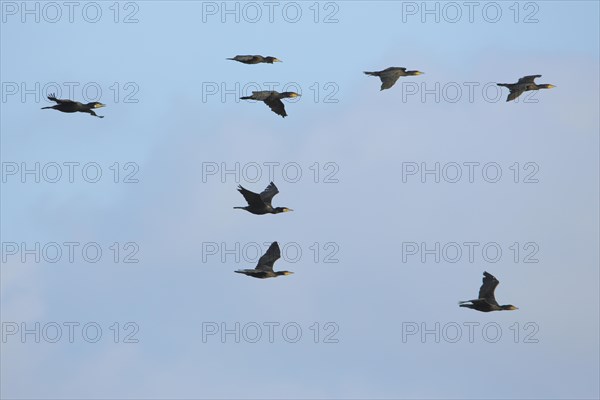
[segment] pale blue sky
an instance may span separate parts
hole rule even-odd
[[[4,173],[10,165],[96,161],[104,174],[99,183],[87,183],[77,174],[74,182],[36,183],[10,174],[1,185],[2,243],[98,242],[104,254],[100,262],[35,262],[3,253],[0,311],[5,333],[9,323],[99,323],[104,333],[98,344],[63,338],[57,343],[24,341],[14,334],[1,343],[2,398],[241,398],[511,398],[599,398],[599,385],[599,81],[599,7],[597,2],[540,1],[519,3],[519,24],[514,22],[513,2],[498,2],[503,18],[490,24],[476,7],[473,23],[426,20],[401,12],[419,2],[321,2],[319,19],[334,10],[338,23],[314,23],[314,2],[296,2],[302,11],[300,22],[290,23],[276,12],[274,22],[225,21],[202,11],[223,2],[141,1],[120,4],[119,20],[134,10],[138,23],[113,23],[113,2],[99,2],[103,15],[98,23],[88,23],[77,9],[70,24],[65,7],[60,22],[21,20],[21,2],[1,2],[1,154]],[[304,176],[297,184],[275,175],[280,192],[273,204],[294,208],[293,214],[255,216],[231,207],[244,205],[236,184],[258,192],[269,183],[266,176],[256,182],[202,178],[203,164],[298,163]],[[260,281],[231,272],[254,266],[254,261],[203,257],[203,243],[261,243],[297,243],[304,253],[298,262],[280,259],[275,269],[295,271],[292,276]],[[537,81],[557,86],[512,103],[488,101],[477,88],[472,103],[464,95],[456,102],[405,95],[409,88],[512,82],[531,73],[544,75]],[[21,101],[21,84],[33,89],[38,81],[41,88],[51,82],[78,82],[74,97],[82,100],[81,87],[92,82],[102,89],[103,119],[39,109],[50,104],[29,94]],[[486,183],[479,174],[473,183],[422,183],[417,177],[402,183],[402,164],[499,163],[504,176],[497,184]],[[417,256],[401,262],[404,243],[497,242],[504,252],[499,263],[486,262],[479,254],[474,262],[421,262]],[[236,343],[213,336],[202,342],[202,325],[206,323],[298,323],[304,334],[297,344],[283,340]],[[303,97],[285,105],[289,116],[283,120],[262,104],[236,100],[238,93],[210,96],[202,90],[211,84],[231,89],[254,82],[299,83]],[[456,343],[412,336],[402,343],[403,323],[428,324],[497,323],[504,332],[497,344],[463,338]],[[500,279],[497,301],[518,306],[518,311],[485,314],[457,307],[457,301],[475,298],[485,269]],[[392,89],[380,92],[378,80],[361,72],[400,65],[426,74],[400,80]],[[113,263],[110,247],[112,243],[136,242],[138,264]],[[137,343],[112,343],[111,324],[131,322],[138,324]],[[536,162],[538,183],[513,183],[511,165]],[[112,183],[113,163],[136,163],[138,183]],[[533,242],[539,247],[535,263],[513,262],[511,244]],[[284,61],[274,65],[245,65],[224,59],[238,54],[274,55]],[[336,343],[313,343],[313,323],[337,323]],[[313,163],[336,163],[338,183],[313,182]],[[311,244],[336,243],[338,263],[314,262]],[[538,343],[524,343],[525,323],[536,324]],[[123,102],[134,86],[138,103]],[[516,344],[510,327],[519,324],[521,336]],[[337,103],[323,102],[333,86]],[[533,10],[538,23],[521,22]],[[115,81],[121,94],[113,98]]]

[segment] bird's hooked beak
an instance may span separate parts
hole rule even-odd
[[[550,84],[549,83],[548,88],[554,88],[557,86]]]
[[[284,274],[285,276],[294,274],[294,272],[288,271],[284,271]]]
[[[415,75],[420,75],[424,74],[424,72],[418,71],[416,71]]]
[[[290,94],[290,97],[293,98],[301,96],[300,94],[294,92]]]
[[[510,306],[512,307],[508,310],[518,310],[518,307],[514,306]]]
[[[286,212],[295,211],[292,209],[288,208],[284,208],[283,211]]]
[[[275,59],[274,57],[273,62],[282,62],[282,61],[276,58]]]
[[[94,106],[94,108],[99,108],[106,107],[106,105],[102,103],[96,103]]]

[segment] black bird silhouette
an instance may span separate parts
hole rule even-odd
[[[232,58],[227,58],[228,60],[232,60],[247,64],[269,63],[272,64],[275,62],[282,62],[282,61],[274,57],[269,56],[265,57],[258,55],[238,55]]]
[[[250,191],[239,185],[238,190],[244,197],[248,204],[246,207],[234,207],[234,209],[243,209],[257,215],[270,214],[275,214],[285,212],[294,211],[286,207],[278,207],[274,208],[271,203],[274,196],[279,193],[278,189],[274,183],[272,181],[264,191],[259,194]]]
[[[66,99],[57,99],[54,94],[49,94],[48,99],[57,103],[56,105],[47,107],[42,107],[42,109],[55,109],[66,113],[83,112],[91,114],[93,116],[100,118],[104,118],[104,116],[99,116],[92,110],[98,108],[105,107],[105,104],[98,102],[92,102],[85,104],[78,102]]]
[[[420,75],[424,72],[416,71],[406,71],[406,68],[402,67],[390,67],[384,70],[372,72],[365,71],[363,72],[367,75],[380,77],[382,84],[380,90],[383,90],[391,88],[401,76],[411,76]]]
[[[506,83],[498,83],[497,86],[507,87],[510,92],[508,96],[506,102],[511,101],[517,98],[526,91],[530,91],[534,90],[555,88],[555,86],[551,84],[537,84],[533,81],[537,78],[539,78],[543,75],[531,75],[520,78],[517,83],[508,84]]]
[[[285,118],[287,115],[283,102],[280,100],[283,98],[294,98],[300,96],[298,93],[292,92],[286,92],[280,93],[276,91],[253,91],[251,96],[242,97],[239,99],[248,100],[255,100],[262,101],[275,113]]]
[[[261,279],[270,278],[274,278],[283,275],[290,275],[294,272],[286,271],[273,271],[274,262],[280,258],[280,249],[277,242],[273,242],[267,251],[259,260],[256,267],[253,269],[247,269],[237,270],[233,272],[245,274],[252,277]]]
[[[459,302],[459,306],[473,309],[484,312],[507,310],[517,310],[518,308],[512,305],[499,305],[495,298],[494,292],[499,283],[499,282],[494,276],[487,272],[484,273],[483,283],[479,291],[478,299]]]

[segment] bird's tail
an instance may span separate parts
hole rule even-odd
[[[226,58],[226,60],[236,60],[233,58]]]
[[[245,207],[233,207],[233,209],[245,209]]]
[[[508,87],[508,84],[504,83],[497,83],[498,86],[507,87]]]
[[[363,70],[364,74],[372,76],[378,76],[377,72],[372,72],[364,71]]]
[[[40,109],[51,109],[54,107],[50,106],[46,106],[48,107],[43,107]]]
[[[246,97],[242,97],[239,99],[247,100],[252,99],[252,96],[244,96]]]

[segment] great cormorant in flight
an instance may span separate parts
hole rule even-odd
[[[283,117],[287,116],[283,102],[280,100],[283,98],[294,98],[300,96],[298,93],[292,92],[286,92],[280,93],[276,91],[253,91],[251,96],[242,97],[239,99],[248,100],[253,100],[262,101],[275,113]]]
[[[526,91],[530,91],[534,90],[555,88],[555,86],[551,84],[537,84],[533,81],[537,78],[539,78],[543,75],[533,75],[520,78],[517,83],[508,84],[504,83],[498,83],[497,86],[507,87],[510,92],[508,96],[506,102],[511,101],[515,99],[519,96]]]
[[[41,109],[55,109],[66,113],[83,112],[88,113],[99,118],[104,118],[104,116],[99,116],[92,110],[106,106],[99,102],[92,102],[85,104],[78,102],[66,99],[57,99],[54,94],[49,94],[48,99],[57,103],[57,104],[53,106],[44,107]]]
[[[244,274],[252,277],[261,279],[270,278],[274,278],[283,275],[290,275],[294,272],[286,271],[273,271],[274,262],[280,258],[280,249],[277,242],[273,242],[267,251],[259,260],[256,267],[253,269],[236,270],[235,272]]]
[[[247,64],[269,63],[272,64],[275,62],[282,62],[282,61],[274,57],[269,56],[265,57],[258,55],[238,55],[232,58],[227,58],[228,60],[232,60]]]
[[[270,182],[266,189],[262,193],[258,194],[250,191],[239,185],[238,190],[244,197],[248,204],[246,207],[234,207],[234,209],[243,209],[257,215],[270,214],[275,214],[285,212],[294,211],[286,207],[272,207],[271,203],[274,196],[279,193],[278,189],[274,183]]]
[[[363,72],[367,75],[380,77],[382,84],[380,90],[383,90],[391,88],[401,76],[411,76],[420,75],[424,72],[416,71],[408,71],[403,67],[390,67],[384,70],[372,72],[365,71]]]
[[[499,283],[499,281],[492,275],[487,272],[484,272],[483,284],[480,289],[478,298],[473,300],[459,302],[459,306],[473,309],[484,312],[507,310],[517,310],[518,308],[512,305],[499,305],[495,298],[494,292]]]

